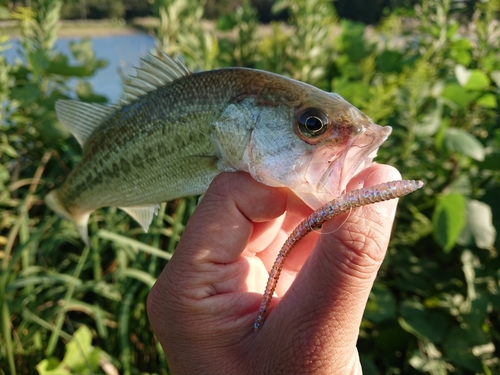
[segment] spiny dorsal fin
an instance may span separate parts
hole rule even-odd
[[[124,89],[124,95],[120,100],[120,104],[125,105],[137,99],[148,92],[163,86],[168,83],[187,75],[191,74],[187,67],[178,59],[174,59],[162,52],[162,58],[150,54],[148,60],[143,59],[140,67],[136,68],[137,72],[136,76],[130,77]]]
[[[110,107],[93,103],[88,103],[71,100],[58,100],[55,106],[57,115],[59,119],[67,128],[78,141],[82,148],[88,138],[99,125],[117,109],[117,107]]]
[[[148,206],[122,207],[119,207],[128,214],[138,222],[146,233],[153,219],[153,215],[157,215],[160,206],[158,205]]]

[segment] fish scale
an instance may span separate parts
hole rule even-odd
[[[377,125],[337,94],[325,92],[307,84],[268,72],[244,68],[227,68],[203,72],[191,73],[178,61],[164,55],[144,61],[126,89],[120,105],[106,106],[66,100],[56,102],[57,117],[71,131],[82,147],[82,160],[68,176],[62,186],[47,195],[46,202],[56,212],[74,222],[83,240],[88,244],[87,224],[90,213],[101,206],[116,206],[126,211],[147,231],[160,202],[185,196],[203,194],[215,176],[221,172],[244,171],[250,173],[254,179],[267,185],[288,187],[312,208],[317,208],[339,195],[352,175],[370,164],[378,148],[391,132],[390,128]]]

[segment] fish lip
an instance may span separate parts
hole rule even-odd
[[[378,149],[391,133],[393,129],[389,126],[380,126],[370,121],[363,127],[364,129],[357,136],[353,138],[345,148],[340,155],[335,155],[333,160],[331,160],[331,164],[319,181],[319,185],[326,187],[337,196],[344,192],[348,183],[353,176],[370,165],[371,165]]]

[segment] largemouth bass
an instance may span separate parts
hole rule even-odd
[[[145,60],[125,90],[126,95],[119,107],[65,100],[55,103],[59,120],[68,127],[83,148],[82,159],[60,188],[52,191],[46,196],[46,203],[60,215],[74,222],[84,242],[89,245],[87,226],[90,213],[103,206],[116,206],[126,211],[147,231],[160,202],[186,196],[203,194],[215,176],[224,171],[245,171],[264,184],[289,188],[314,210],[341,194],[350,178],[371,163],[378,148],[390,134],[391,128],[377,125],[361,112],[337,94],[325,92],[308,84],[268,72],[243,68],[229,68],[192,73],[179,61],[165,55]]]

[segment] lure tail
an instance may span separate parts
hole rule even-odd
[[[259,310],[257,318],[254,323],[254,330],[258,331],[262,326],[266,317],[266,313],[277,285],[284,263],[294,246],[309,233],[330,219],[354,208],[401,197],[417,190],[423,186],[423,182],[414,180],[401,180],[384,183],[369,187],[355,190],[344,194],[324,205],[314,212],[300,223],[292,232],[282,247],[271,270]]]

